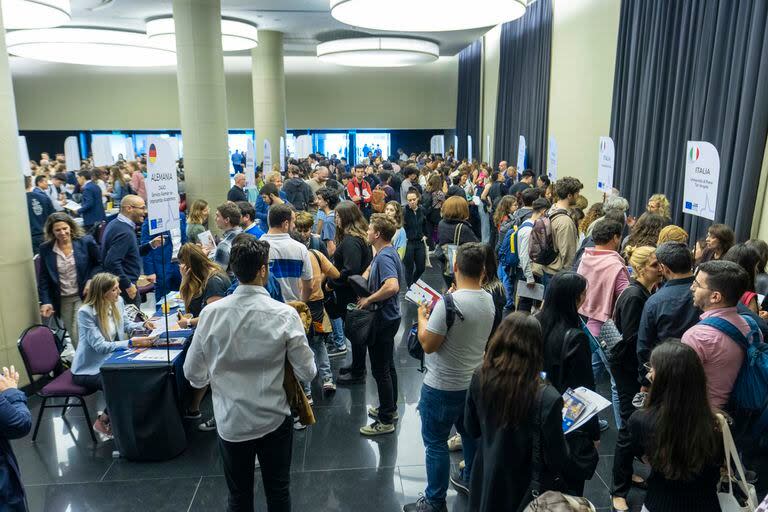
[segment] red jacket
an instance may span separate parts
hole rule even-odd
[[[347,191],[350,198],[358,197],[362,198],[355,202],[358,206],[363,207],[370,204],[372,196],[371,192],[371,188],[368,182],[362,179],[362,184],[358,183],[357,179],[354,178],[347,183]]]

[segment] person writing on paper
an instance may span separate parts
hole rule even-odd
[[[558,476],[575,481],[589,479],[593,473],[583,472],[579,464],[575,463],[563,433],[562,420],[563,401],[560,392],[540,376],[544,363],[542,329],[537,319],[522,313],[512,313],[505,318],[490,341],[481,365],[472,375],[464,415],[464,427],[468,435],[477,440],[478,446],[472,469],[468,509],[477,512],[519,511],[531,498],[531,481],[535,431],[539,433],[539,448],[541,452],[540,480],[543,484],[540,493],[550,490],[564,491],[552,484]]]
[[[131,346],[136,347],[151,346],[152,340],[146,337],[134,338],[128,341],[127,336],[130,331],[138,329],[155,329],[152,322],[135,322],[126,317],[124,301],[121,297],[121,290],[118,277],[110,273],[102,272],[92,278],[88,295],[77,316],[79,336],[79,340],[71,367],[73,382],[89,390],[103,389],[100,372],[100,367],[115,351],[124,350]],[[112,436],[107,410],[97,418],[93,426],[95,430],[107,436]]]
[[[40,245],[40,271],[38,275],[38,291],[41,304],[40,313],[43,318],[49,318],[53,313],[61,318],[73,344],[76,348],[78,340],[78,332],[77,313],[82,305],[82,300],[87,294],[91,278],[101,270],[101,259],[98,246],[90,235],[86,235],[70,216],[62,212],[57,212],[50,215],[46,222],[44,230],[47,241]]]
[[[229,491],[228,510],[254,511],[254,464],[257,456],[261,467],[262,480],[268,511],[291,511],[290,487],[293,429],[290,409],[283,384],[286,364],[290,365],[297,379],[310,382],[316,374],[314,357],[306,338],[303,324],[295,309],[270,298],[265,288],[269,275],[270,243],[242,233],[232,242],[231,267],[240,284],[233,294],[204,307],[183,367],[185,375],[193,387],[200,389],[210,384],[219,446],[225,477]]]
[[[119,278],[122,296],[126,302],[140,306],[141,301],[136,283],[141,272],[141,256],[146,255],[151,249],[156,248],[163,244],[163,236],[157,236],[150,241],[139,246],[136,236],[136,227],[142,224],[147,211],[145,203],[141,197],[134,195],[128,195],[123,198],[117,219],[109,223],[104,231],[102,242],[102,260],[104,270],[113,274]]]
[[[595,385],[591,364],[591,351],[589,335],[577,311],[586,299],[587,282],[584,277],[574,272],[566,271],[555,275],[546,290],[542,310],[535,316],[542,326],[544,343],[543,352],[543,367],[548,379],[561,395],[569,388],[574,389],[582,387],[595,391]],[[566,440],[573,455],[574,461],[581,469],[582,477],[574,479],[566,478],[564,483],[568,493],[579,496],[583,495],[585,480],[591,478],[598,461],[597,447],[600,439],[600,431],[597,415],[584,425],[567,436]]]
[[[715,512],[721,510],[717,494],[721,466],[724,459],[722,434],[707,392],[707,380],[703,366],[695,351],[687,345],[676,340],[669,340],[657,346],[651,354],[648,379],[652,384],[643,408],[633,413],[628,422],[631,439],[629,445],[623,449],[628,452],[627,457],[640,457],[651,465],[651,473],[647,480],[648,488],[645,496],[644,509],[654,512]]]

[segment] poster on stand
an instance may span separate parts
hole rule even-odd
[[[557,177],[558,149],[555,137],[550,137],[549,140],[548,163],[547,174],[549,178],[552,182],[556,181]]]
[[[615,149],[614,142],[611,137],[604,136],[600,137],[599,146],[598,162],[597,181],[597,187],[598,191],[611,195],[613,188],[614,165],[615,159]]]
[[[718,150],[710,143],[703,141],[687,141],[683,206],[683,212],[715,221],[720,169],[720,162]]]
[[[263,146],[263,170],[265,176],[272,170],[272,164],[271,145],[268,139],[264,139]]]
[[[280,158],[280,169],[283,174],[286,170],[286,145],[285,138],[281,135],[280,140],[279,156]]]
[[[517,159],[516,165],[517,169],[518,179],[522,174],[522,173],[526,168],[526,164],[527,150],[525,136],[519,136],[519,141]]]
[[[467,138],[467,161],[471,163],[473,159],[472,137],[468,135]]]
[[[296,140],[296,158],[306,158],[312,151],[312,140],[311,136],[307,135],[300,135]]]
[[[485,160],[493,169],[493,163],[491,159],[491,136],[487,134],[486,139],[486,143]]]
[[[74,136],[66,137],[64,144],[65,160],[67,170],[76,172],[80,169],[81,163],[80,152],[78,138]]]
[[[254,142],[250,139],[247,140],[246,159],[245,167],[246,185],[246,189],[257,188],[255,173],[255,159],[256,155]]]
[[[444,145],[445,143],[445,139],[444,135],[436,135],[431,138],[430,143],[430,152],[433,154],[445,154],[445,149]]]
[[[150,236],[154,235],[180,227],[179,199],[176,166],[173,149],[168,140],[153,136],[148,138],[147,169],[146,189],[147,193],[147,211]]]
[[[110,166],[115,162],[112,152],[111,143],[109,136],[94,136],[92,140],[92,145],[93,165],[97,167]]]
[[[454,157],[457,161],[459,157],[458,152],[458,137],[456,134],[454,137]]]

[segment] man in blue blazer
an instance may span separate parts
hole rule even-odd
[[[181,246],[187,242],[186,229],[186,217],[184,213],[180,213],[180,226],[179,230],[166,231],[160,234],[166,242],[161,248],[153,249],[143,256],[143,269],[148,278],[155,283],[155,295],[158,300],[171,291],[178,291],[181,283],[181,275],[178,261],[176,257]],[[149,224],[148,219],[144,219],[141,229],[141,244],[150,243]]]
[[[155,237],[149,242],[139,246],[136,235],[136,226],[141,225],[146,214],[146,206],[144,201],[140,196],[132,195],[123,196],[120,207],[120,212],[115,220],[108,223],[103,235],[102,246],[102,265],[104,269],[118,277],[121,291],[126,303],[140,306],[140,299],[137,288],[136,282],[141,272],[141,256],[145,255],[153,248],[159,247],[163,242],[162,236]]]
[[[78,182],[81,188],[82,199],[81,200],[81,207],[79,212],[83,219],[83,227],[86,232],[90,234],[94,226],[106,220],[106,216],[102,199],[102,192],[100,187],[92,181],[93,173],[88,170],[83,170],[78,172]]]
[[[18,463],[8,440],[21,438],[28,434],[32,427],[31,414],[26,404],[27,400],[26,395],[18,389],[19,374],[12,365],[10,369],[4,367],[0,376],[0,510],[11,512],[27,512],[27,507],[25,494]]]

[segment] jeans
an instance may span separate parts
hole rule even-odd
[[[421,277],[425,270],[426,258],[426,248],[425,243],[421,240],[407,241],[403,262],[405,273],[407,286],[409,286],[417,281]]]
[[[368,349],[372,374],[376,382],[379,400],[378,417],[380,422],[386,424],[392,424],[394,414],[397,409],[398,386],[393,354],[394,348],[394,339],[400,324],[401,318],[391,320],[378,320],[375,326],[376,332],[376,338],[374,342]]]
[[[633,398],[640,389],[636,371],[637,364],[629,365],[619,363],[612,366],[610,370],[615,380],[617,389],[622,423],[618,431],[613,464],[613,480],[611,492],[612,495],[626,498],[631,487],[631,478],[633,471],[633,458],[631,444],[631,437],[627,427],[629,418],[636,409],[632,403]]]
[[[292,453],[292,444],[293,430],[291,417],[287,416],[284,422],[274,431],[260,438],[241,442],[230,442],[219,438],[219,448],[223,464],[226,481],[229,489],[228,508],[229,512],[254,511],[254,470],[255,459],[257,455],[261,468],[261,476],[269,512],[291,512],[290,489],[290,468]]]
[[[504,287],[506,298],[506,303],[504,307],[505,313],[516,311],[515,310],[516,281],[514,276],[509,276],[503,267],[499,264],[497,274],[501,280]]]
[[[602,349],[598,349],[592,353],[592,368],[595,384],[597,384],[599,378],[606,374],[610,377],[611,387],[611,401],[613,405],[613,409],[614,417],[617,428],[621,428],[622,422],[620,412],[620,404],[615,380],[608,368],[608,365],[606,357]]]
[[[331,380],[333,375],[331,370],[329,358],[325,342],[326,335],[315,334],[315,335],[309,337],[309,345],[314,354],[316,365],[318,370],[318,374],[322,381]]]
[[[331,318],[332,332],[332,336],[331,338],[335,346],[340,349],[345,347],[345,338],[343,328],[343,319],[340,317],[336,318]]]
[[[450,469],[450,460],[447,443],[454,425],[462,440],[462,448],[465,464],[462,477],[466,483],[470,481],[471,469],[477,446],[475,439],[466,434],[464,427],[464,413],[467,390],[455,391],[442,391],[423,384],[418,408],[420,413],[422,426],[421,430],[426,452],[427,487],[425,491],[426,500],[434,507],[439,509],[445,502],[449,483]]]

